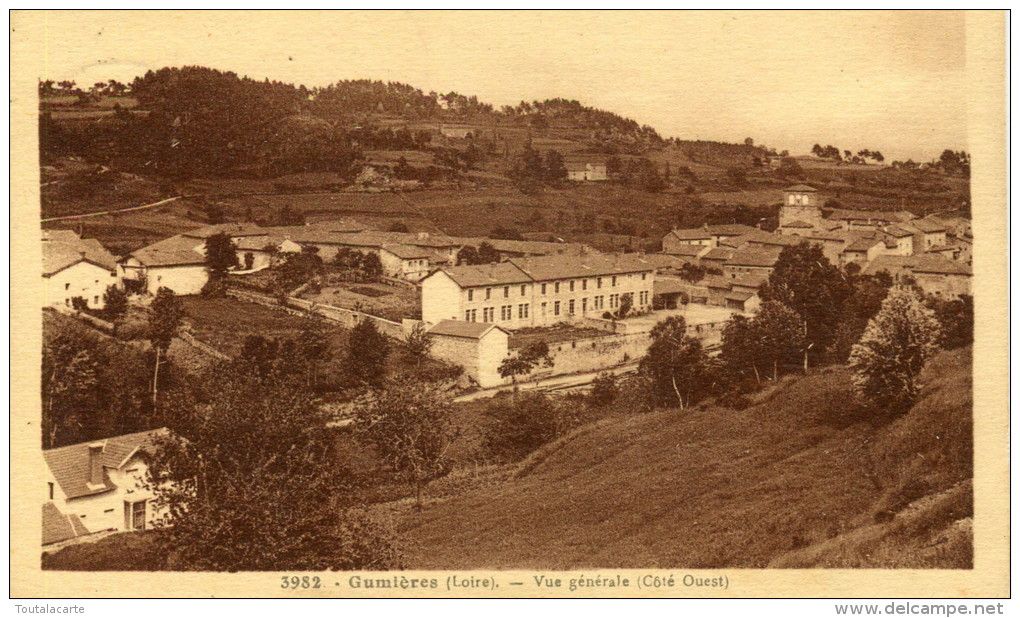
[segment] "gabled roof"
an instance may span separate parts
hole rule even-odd
[[[521,283],[528,283],[532,281],[531,277],[514,264],[510,262],[502,262],[494,264],[453,266],[440,269],[452,279],[461,287],[474,287]]]
[[[774,266],[779,257],[779,253],[775,251],[751,249],[737,250],[724,264],[728,266],[770,267]]]
[[[657,277],[653,283],[653,295],[672,294],[683,292],[689,288],[689,284],[681,279],[669,277]]]
[[[735,253],[735,249],[732,249],[720,247],[716,247],[711,249],[699,258],[702,260],[718,260],[720,261],[728,259]]]
[[[72,514],[68,515],[61,512],[53,502],[47,502],[42,505],[42,544],[47,545],[89,534],[89,530],[85,526],[78,515]]]
[[[214,235],[221,233],[231,237],[254,236],[264,235],[268,233],[265,229],[255,223],[221,223],[202,227],[184,232],[182,235],[194,238],[206,239]]]
[[[844,252],[866,252],[878,244],[883,244],[882,240],[866,238],[859,238],[852,242],[843,249]]]
[[[759,273],[748,273],[731,280],[733,286],[752,288],[758,289],[769,279],[766,275]]]
[[[885,227],[882,231],[891,236],[898,238],[913,236],[913,232],[909,230],[905,229],[899,225],[892,225]]]
[[[461,243],[465,245],[479,246],[483,242],[488,244],[498,251],[504,253],[516,253],[524,255],[580,255],[591,251],[582,243],[566,243],[535,241],[480,238],[460,238]]]
[[[879,256],[863,268],[862,273],[866,275],[871,275],[885,270],[894,275],[903,271],[937,274],[972,276],[972,268],[965,264],[951,260],[936,254],[928,254],[926,255],[904,256]]]
[[[651,261],[639,254],[619,254],[593,255],[589,254],[580,256],[548,256],[524,258],[512,258],[508,261],[514,264],[536,281],[546,281],[560,279],[613,275],[650,271],[656,269]]]
[[[811,186],[803,184],[797,184],[784,189],[784,192],[815,192],[818,190]]]
[[[116,272],[116,258],[96,239],[81,239],[72,230],[48,230],[43,232],[43,276],[50,276],[81,262],[86,262],[112,272]]]
[[[914,228],[923,233],[935,233],[944,232],[947,230],[947,226],[942,222],[930,219],[915,219],[906,224],[907,225]]]
[[[429,258],[433,252],[428,249],[400,244],[384,244],[380,248],[402,259],[418,259]]]
[[[96,441],[76,444],[42,451],[51,473],[68,499],[103,493],[116,489],[107,474],[106,469],[121,469],[137,451],[153,448],[155,438],[166,429],[123,435]],[[100,455],[104,472],[104,484],[99,487],[90,487],[88,483],[90,471],[90,459],[89,446],[95,443],[103,443],[103,449]]]
[[[154,267],[163,266],[198,265],[205,264],[204,241],[197,238],[178,235],[160,241],[132,252],[129,257],[133,257],[144,266]]]
[[[686,243],[681,243],[675,246],[670,247],[669,251],[664,253],[671,255],[675,255],[691,257],[695,257],[709,249],[709,246],[705,245],[698,245]]]
[[[728,294],[724,297],[728,300],[733,300],[743,302],[755,296],[756,292],[746,291],[733,291]]]
[[[712,240],[712,234],[705,228],[693,228],[691,229],[675,229],[670,232],[670,234],[682,242],[693,240]]]
[[[463,321],[459,320],[443,320],[427,331],[431,335],[449,336],[475,339],[479,339],[483,337],[493,330],[499,330],[509,334],[506,330],[496,324]]]

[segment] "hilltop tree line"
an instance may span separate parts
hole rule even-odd
[[[850,150],[841,150],[837,147],[830,145],[822,146],[816,142],[812,148],[811,152],[818,157],[832,159],[838,161],[844,161],[848,163],[862,164],[867,162],[870,159],[877,163],[883,162],[886,158],[878,150],[862,149],[855,154]]]
[[[313,171],[328,171],[348,175],[357,172],[354,163],[361,159],[363,149],[426,149],[432,138],[425,131],[374,126],[373,115],[394,115],[406,120],[474,120],[500,124],[541,126],[554,119],[555,123],[589,131],[593,139],[618,139],[634,141],[662,141],[651,128],[607,112],[562,99],[521,103],[518,107],[496,110],[474,97],[455,93],[427,93],[402,83],[350,79],[319,88],[251,78],[204,67],[188,66],[150,71],[127,85],[111,82],[91,88],[90,94],[112,96],[130,93],[148,114],[119,113],[101,123],[67,123],[54,121],[45,108],[39,124],[43,157],[78,155],[100,163],[116,162],[130,171],[185,178],[204,175],[248,173],[280,174]],[[40,93],[79,92],[72,82],[55,84],[48,80],[40,83]]]

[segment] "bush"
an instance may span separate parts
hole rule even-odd
[[[588,401],[589,405],[596,407],[606,406],[614,402],[619,393],[616,376],[610,373],[602,373],[592,383],[592,387],[588,397]]]
[[[505,461],[518,461],[533,451],[561,435],[564,429],[561,423],[561,412],[556,403],[541,393],[528,393],[495,400],[492,405],[485,413],[490,422],[485,431],[483,445],[488,455],[495,459]]]

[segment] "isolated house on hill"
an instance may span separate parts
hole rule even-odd
[[[604,181],[608,180],[608,169],[605,161],[594,159],[569,159],[564,162],[567,170],[567,180],[578,182],[591,181]]]
[[[42,237],[43,266],[42,273],[45,286],[44,306],[60,305],[70,307],[73,298],[80,297],[93,309],[103,309],[106,289],[111,285],[118,285],[116,259],[97,239],[82,239],[72,230],[44,230]]]
[[[43,504],[43,544],[50,544],[93,533],[112,530],[143,530],[149,528],[160,514],[156,508],[153,494],[147,485],[146,474],[157,436],[166,429],[130,434],[45,450],[43,455],[47,468],[47,482]]]

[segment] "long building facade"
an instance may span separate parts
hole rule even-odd
[[[646,311],[651,309],[655,267],[652,261],[639,254],[555,256],[513,259],[494,264],[439,268],[422,281],[422,318],[426,323],[437,324],[444,319],[494,324],[510,329],[541,327],[573,322],[617,312],[629,300],[632,311]]]

